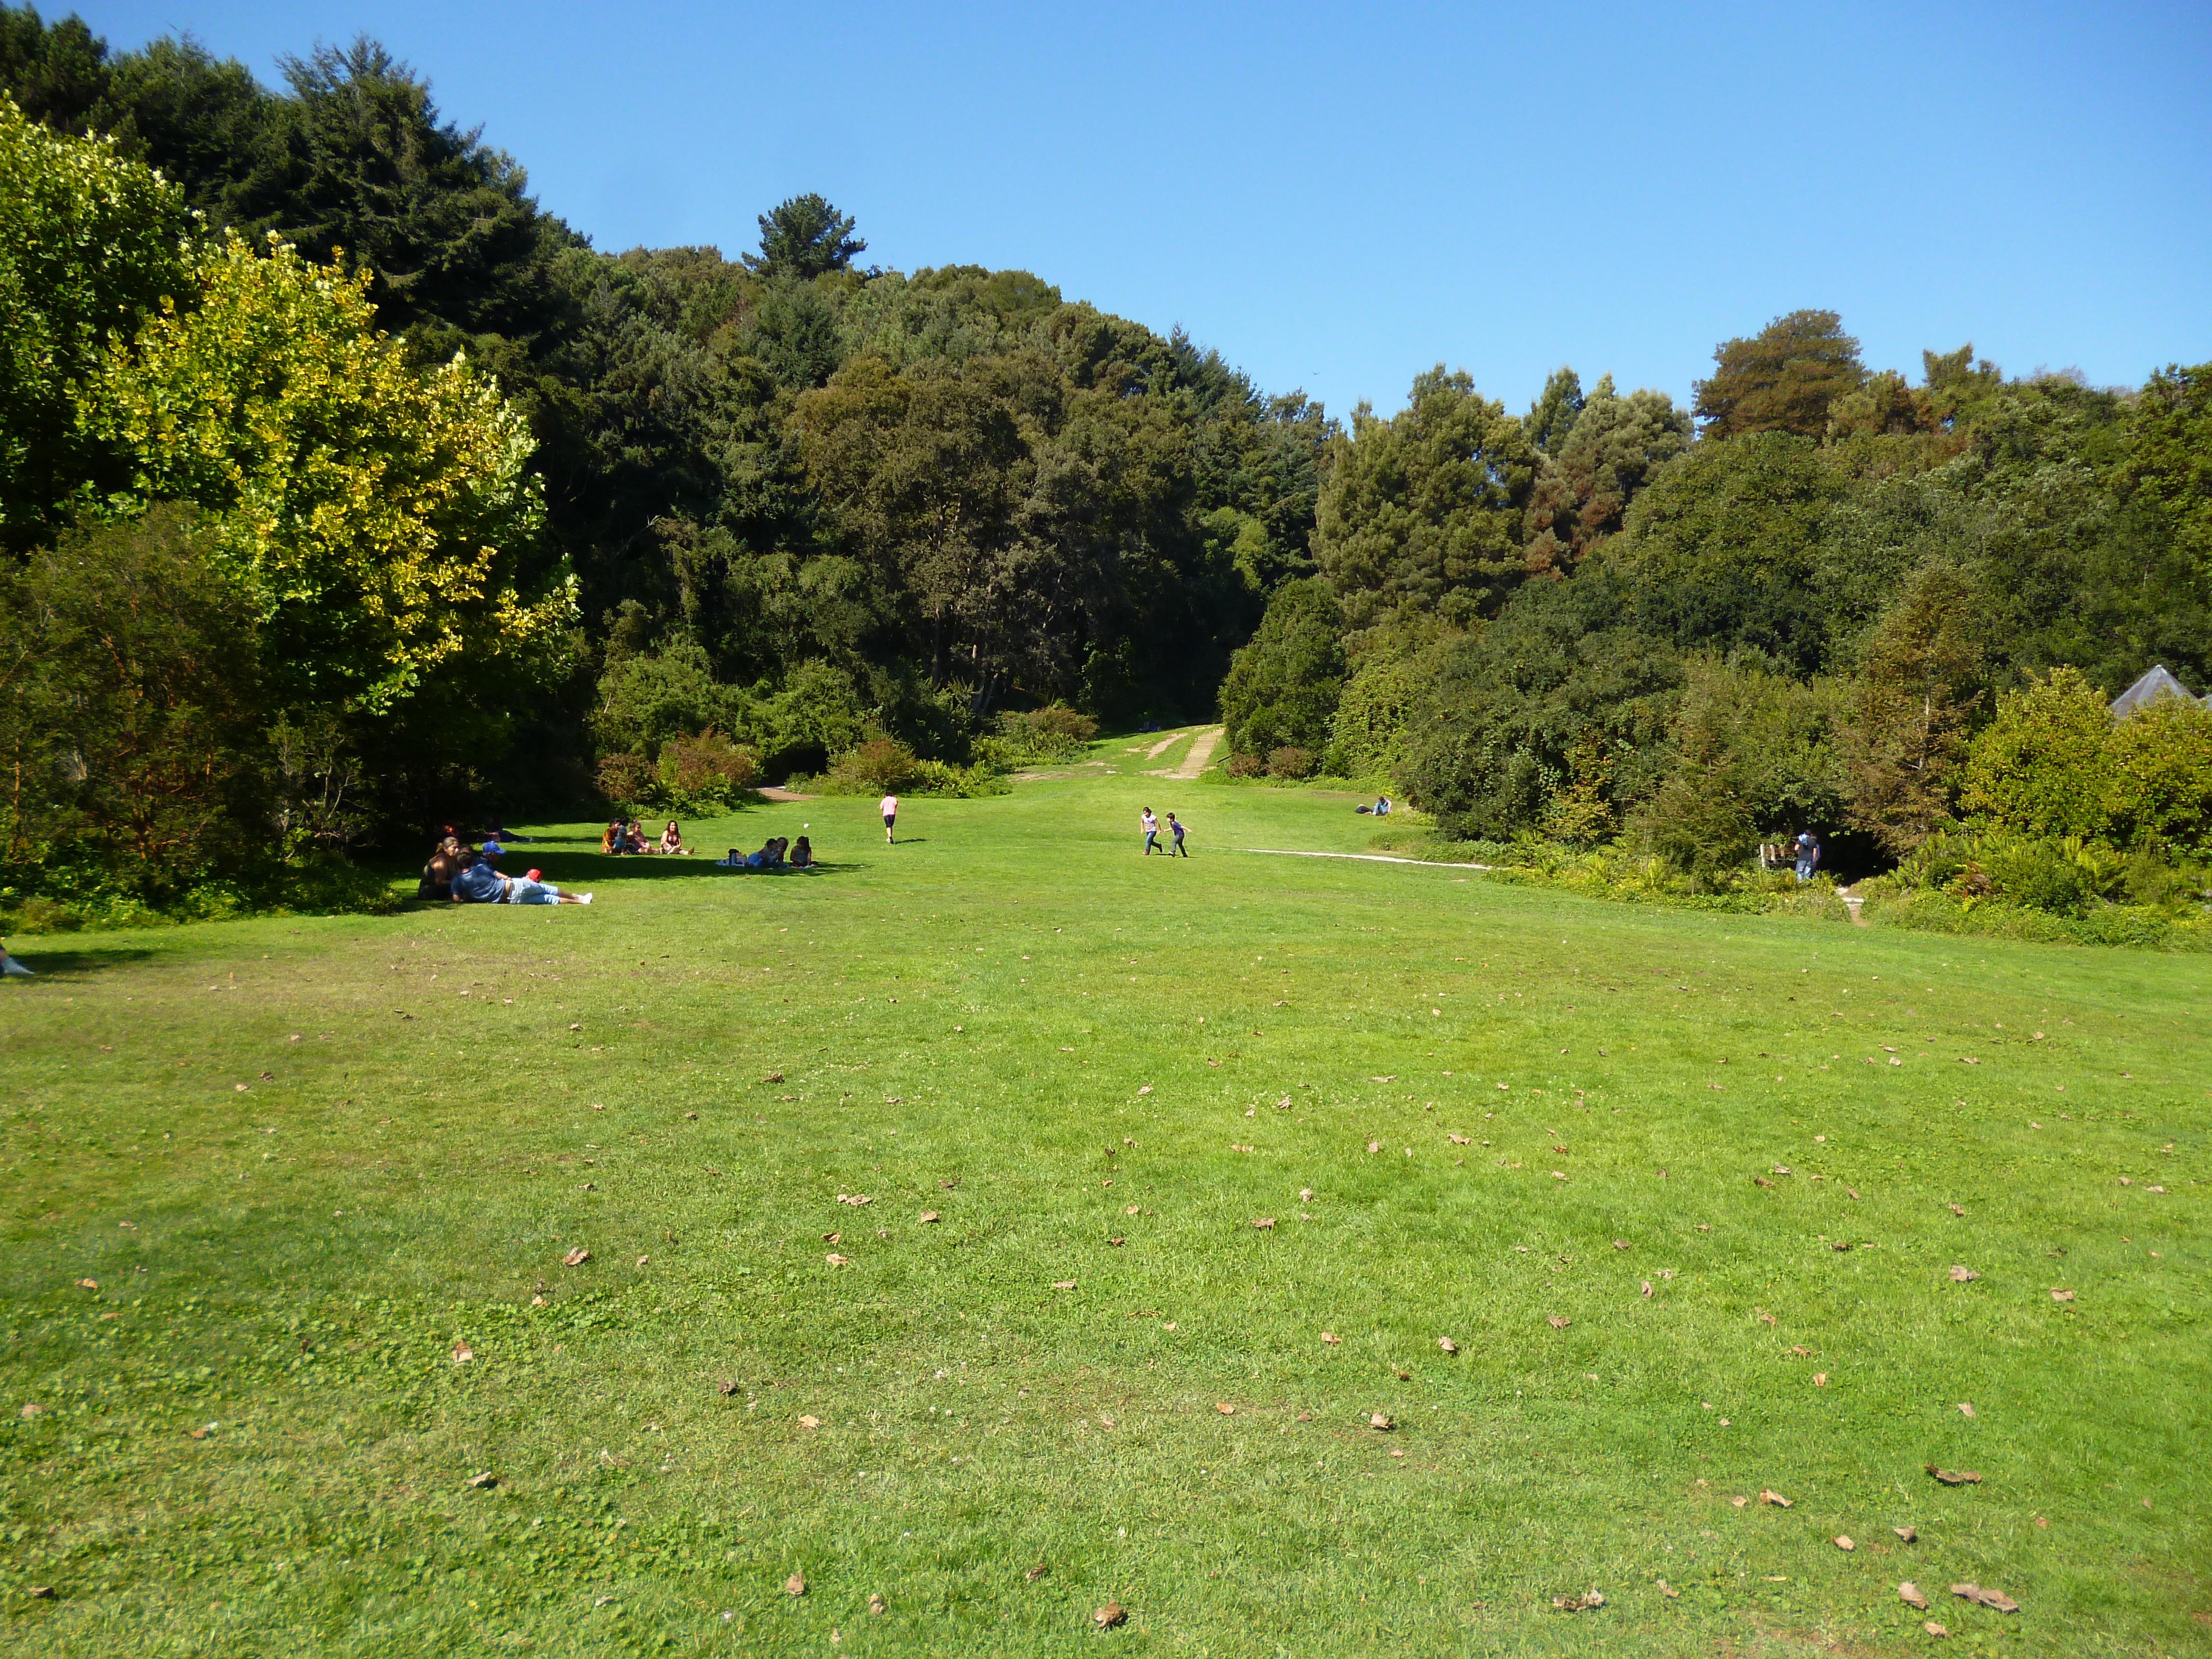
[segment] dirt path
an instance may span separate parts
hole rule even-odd
[[[1343,860],[1421,866],[1434,868],[1462,868],[1488,872],[1497,867],[1486,864],[1452,862],[1413,859],[1392,855],[1264,848],[1245,848],[1246,852],[1257,854]]]
[[[1165,772],[1164,776],[1174,781],[1193,781],[1199,777],[1212,757],[1223,735],[1224,727],[1214,726],[1200,730],[1193,738],[1187,754],[1180,765]]]

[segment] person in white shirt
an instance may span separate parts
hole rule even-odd
[[[1140,823],[1145,837],[1145,855],[1149,856],[1158,849],[1158,823],[1152,810],[1148,806],[1142,810],[1140,816]]]
[[[887,844],[892,844],[895,840],[895,823],[899,805],[897,797],[894,794],[886,794],[879,803],[879,809],[882,814],[885,830]]]

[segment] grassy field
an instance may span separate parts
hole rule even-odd
[[[1370,832],[1345,797],[1147,777],[1180,753],[1126,738],[1006,799],[912,802],[890,848],[866,801],[812,799],[689,828],[710,848],[808,830],[831,866],[813,877],[731,877],[692,860],[600,860],[591,825],[549,826],[515,860],[597,891],[592,908],[438,908],[9,941],[44,976],[0,985],[5,1314],[0,1588],[9,1650],[25,1654],[1896,1654],[1930,1648],[2072,1656],[2212,1653],[2212,1335],[2206,1286],[2212,962],[1601,904],[1441,867],[1262,855],[1250,848],[1358,851]],[[1134,818],[1146,802],[1192,822],[1191,860],[1140,859]],[[2016,1599],[2009,1615],[1951,1595],[1966,1581]]]

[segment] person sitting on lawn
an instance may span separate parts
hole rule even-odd
[[[530,878],[505,877],[477,856],[473,849],[464,848],[459,854],[459,866],[451,881],[451,899],[457,903],[555,904],[591,904],[593,896],[562,893],[554,884]]]
[[[634,854],[651,854],[658,850],[657,843],[648,838],[643,830],[641,820],[633,817],[629,822],[627,835],[628,849]]]
[[[793,868],[809,868],[814,866],[814,859],[810,838],[803,834],[792,847],[789,855],[789,862]]]
[[[659,851],[667,854],[688,854],[691,850],[684,844],[678,821],[671,819],[666,825],[659,842]]]
[[[418,886],[417,898],[422,900],[441,901],[451,899],[451,880],[459,868],[459,843],[449,835],[442,839],[434,849],[422,872]]]
[[[603,854],[619,855],[627,851],[627,838],[626,827],[623,819],[617,818],[611,821],[603,833],[599,848]]]

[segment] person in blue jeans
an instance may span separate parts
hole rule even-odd
[[[1807,883],[1812,878],[1821,855],[1820,845],[1808,830],[1802,831],[1796,842],[1796,877],[1800,884]]]
[[[1158,822],[1152,810],[1148,806],[1141,810],[1140,823],[1145,837],[1144,854],[1148,857],[1158,849]]]
[[[1166,815],[1172,838],[1172,847],[1169,856],[1179,854],[1186,858],[1189,857],[1185,843],[1186,828],[1178,819],[1172,811]]]
[[[452,902],[460,903],[557,904],[591,904],[593,896],[562,893],[555,884],[533,878],[506,877],[478,857],[473,849],[462,849],[459,866],[450,884]]]

